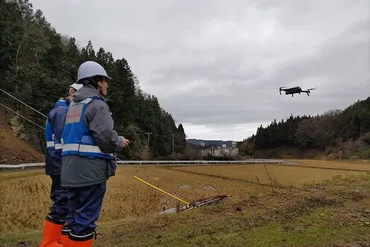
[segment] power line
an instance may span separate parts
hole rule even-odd
[[[43,129],[45,129],[45,128],[41,126],[29,119],[14,111],[1,103],[0,104],[0,105],[7,109],[8,110],[14,113],[30,122],[35,125]]]
[[[30,106],[18,99],[14,96],[4,90],[0,88],[0,90],[6,94],[14,99],[30,108],[44,117],[47,118],[47,116],[37,110]]]

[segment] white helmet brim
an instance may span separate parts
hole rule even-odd
[[[86,61],[79,66],[77,76],[77,82],[81,81],[83,79],[90,78],[96,76],[101,76],[110,79],[112,79],[107,73],[105,69],[98,63],[94,61]]]

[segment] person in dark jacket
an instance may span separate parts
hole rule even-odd
[[[69,105],[69,101],[75,92],[83,86],[75,83],[70,85],[68,95],[65,99],[61,98],[52,106],[48,113],[45,128],[45,133],[47,148],[45,163],[45,173],[50,176],[51,182],[50,199],[52,200],[52,204],[50,210],[45,219],[44,222],[43,234],[40,247],[44,247],[61,246],[61,237],[62,227],[66,220],[66,217],[69,211],[67,204],[67,193],[66,189],[62,188],[60,179],[62,159],[61,154],[62,151],[61,136],[65,119]]]
[[[109,76],[101,65],[92,61],[88,61],[81,64],[78,70],[77,83],[84,85],[73,97],[67,114],[62,137],[63,141],[62,154],[62,161],[61,182],[62,186],[68,188],[68,195],[70,214],[68,218],[62,234],[68,237],[67,246],[79,246],[87,247],[92,246],[93,239],[96,227],[95,221],[98,219],[106,190],[106,183],[109,178],[115,175],[116,163],[115,153],[122,149],[125,146],[129,144],[129,141],[123,137],[118,135],[114,128],[114,124],[109,107],[103,98],[107,93]]]

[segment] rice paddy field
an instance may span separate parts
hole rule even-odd
[[[116,175],[108,180],[107,190],[97,228],[98,235],[93,246],[279,246],[351,246],[370,246],[370,161],[347,162],[338,162],[301,160],[299,165],[281,165],[259,164],[235,165],[127,166],[117,167]],[[40,169],[34,170],[6,172],[0,173],[0,247],[36,246],[40,240],[43,220],[47,213],[51,202],[49,198],[50,178]],[[207,206],[171,214],[158,214],[163,210],[186,204],[134,178],[135,176],[187,202],[222,194],[231,196],[216,205]]]

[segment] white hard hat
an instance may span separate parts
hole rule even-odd
[[[83,79],[88,78],[95,76],[102,76],[110,79],[112,78],[108,76],[105,70],[99,63],[92,61],[86,61],[79,66],[77,76],[77,82],[78,82]]]
[[[84,86],[82,84],[74,83],[72,84],[68,87],[73,88],[77,91]]]

